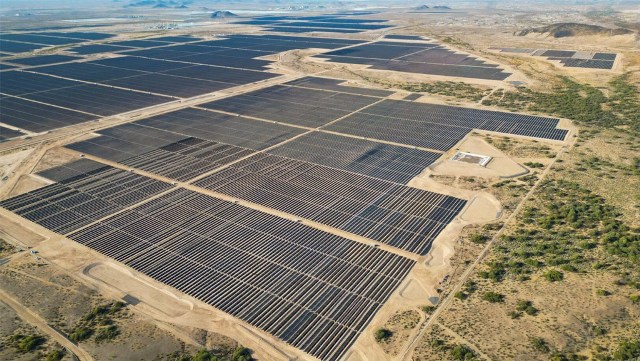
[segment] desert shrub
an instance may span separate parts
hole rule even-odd
[[[200,349],[196,354],[195,353],[191,359],[193,361],[217,361],[217,358],[212,353],[205,349]]]
[[[435,311],[436,307],[431,305],[425,305],[421,307],[421,309],[424,313],[429,314],[430,314]]]
[[[613,355],[613,359],[617,361],[623,361],[636,359],[640,357],[640,340],[635,341],[624,341],[619,344],[616,350]]]
[[[63,350],[55,349],[57,350],[53,350],[48,353],[45,358],[45,361],[60,361],[64,356],[64,352]]]
[[[504,301],[504,296],[501,294],[492,291],[488,291],[483,294],[482,299],[491,303],[499,303]]]
[[[550,351],[550,349],[545,340],[541,338],[532,338],[531,340],[531,344],[533,348],[537,351],[546,353]]]
[[[377,342],[383,342],[389,339],[393,334],[390,330],[384,328],[380,328],[375,331],[374,336]]]
[[[252,360],[251,353],[251,352],[248,348],[241,346],[239,346],[234,349],[232,356],[233,361],[248,361]]]
[[[120,333],[118,327],[115,325],[110,325],[108,326],[99,328],[97,332],[96,333],[95,341],[98,342],[109,340],[113,339]]]
[[[481,233],[475,233],[471,235],[470,234],[470,238],[471,242],[478,244],[483,244],[487,242],[488,238],[487,236]]]
[[[474,352],[468,347],[464,345],[458,344],[451,348],[450,353],[452,360],[460,361],[471,360],[474,356]]]
[[[557,270],[550,270],[544,274],[544,278],[548,281],[551,282],[555,282],[563,280],[564,277],[563,273]]]
[[[70,339],[75,342],[78,343],[87,339],[91,336],[93,332],[91,329],[83,327],[79,327],[75,329],[70,333],[69,338]]]
[[[516,304],[516,310],[518,311],[527,313],[529,315],[535,316],[538,312],[538,311],[533,305],[531,301],[523,300],[518,300]]]
[[[40,346],[45,341],[44,337],[36,335],[30,335],[24,336],[20,335],[17,337],[13,337],[18,341],[17,348],[22,352],[29,352],[34,350]]]
[[[465,292],[459,291],[457,291],[454,295],[455,298],[462,300],[464,300],[468,298],[468,296]]]
[[[597,289],[595,293],[599,296],[608,296],[612,294],[608,291],[603,289]]]

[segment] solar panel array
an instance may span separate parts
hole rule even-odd
[[[358,139],[322,132],[313,132],[285,143],[268,152],[272,154],[305,161],[362,174],[381,179],[404,184],[411,180],[441,156],[442,154],[371,141]]]
[[[0,202],[0,206],[44,227],[58,233],[64,234],[76,230],[97,220],[169,189],[171,185],[139,175],[107,166],[102,166],[82,174],[77,175],[77,169],[72,167],[70,171],[71,177],[60,179],[56,183]]]
[[[345,116],[361,108],[372,104],[380,100],[379,98],[367,96],[314,89],[283,86],[284,85],[276,85],[240,95],[222,99],[199,105],[202,107],[237,114],[293,124],[313,128],[323,125],[338,118]]]
[[[307,77],[283,84],[264,88],[260,90],[203,104],[199,107],[313,128],[320,127],[330,131],[443,151],[447,151],[473,129],[478,129],[490,131],[555,140],[564,140],[568,131],[556,128],[559,119],[460,107],[402,101],[382,98],[387,95],[386,91],[370,92],[362,91],[366,95],[355,95],[361,91],[357,87],[342,87],[335,79],[328,79]]]
[[[332,131],[444,151],[451,148],[473,129],[477,129],[524,136],[555,140],[564,140],[568,131],[561,129],[556,129],[559,119],[469,108],[386,99],[329,125],[324,129]]]
[[[233,23],[236,24],[265,26],[265,30],[270,31],[296,33],[312,32],[357,33],[372,30],[379,30],[388,28],[392,26],[386,20],[372,19],[364,19],[344,18],[342,14],[335,14],[333,15],[309,16],[271,16],[257,17],[252,20],[242,20]]]
[[[495,80],[505,80],[510,74],[497,67],[497,65],[484,62],[466,54],[461,54],[436,44],[424,42],[407,42],[379,41],[324,53],[316,56],[331,62],[368,65],[373,69],[380,69],[416,73]]]
[[[0,142],[16,137],[24,135],[22,132],[12,129],[6,127],[0,126]],[[0,105],[1,107],[1,102]]]
[[[16,53],[28,52],[52,46],[68,45],[87,41],[104,39],[114,36],[110,34],[84,32],[41,32],[37,33],[6,33],[2,34],[2,39],[0,39],[0,50],[4,53]]]
[[[432,242],[465,205],[463,200],[341,170],[268,154],[259,153],[251,157],[233,164],[222,170],[194,182],[198,186],[275,209],[381,242],[415,253],[424,254],[429,250]]]
[[[340,85],[345,81],[336,79],[315,77],[304,77],[284,83],[286,85],[302,87],[316,89],[337,91],[354,94],[384,97],[394,94],[394,91],[390,91],[378,89],[372,89],[352,86]]]
[[[617,57],[617,53],[609,53],[567,50],[528,49],[526,48],[501,48],[501,52],[520,53],[524,53],[536,56],[541,56],[545,57],[549,60],[557,60],[566,67],[572,67],[596,69],[612,69],[615,61]]]
[[[337,360],[343,355],[382,305],[402,281],[413,265],[409,259],[271,215],[184,189],[180,189],[70,235],[72,239],[119,261],[153,278],[184,292],[239,318],[323,360]]]

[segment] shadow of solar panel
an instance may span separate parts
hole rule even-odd
[[[198,186],[269,207],[300,217],[306,218],[382,242],[415,253],[426,254],[435,238],[465,205],[463,200],[341,170],[268,154],[258,154],[231,165],[225,169],[193,182]],[[377,231],[386,220],[393,226]]]
[[[441,154],[403,147],[326,133],[313,132],[283,144],[268,152],[272,154],[305,161],[327,166],[403,184],[408,182],[441,156]]]
[[[44,104],[17,98],[7,97],[0,97],[0,115],[2,122],[16,127],[34,132],[42,132],[54,129],[68,126],[92,120],[97,118],[97,116],[56,107]]]
[[[62,165],[63,169],[51,169],[45,174],[59,179],[59,182],[0,202],[0,206],[34,222],[52,231],[63,234],[76,230],[106,216],[171,188],[171,185],[135,174],[107,166],[99,167],[85,162],[83,163],[73,163],[69,168]]]
[[[340,359],[414,265],[411,260],[287,220],[186,190],[178,190],[162,196],[133,209],[125,215],[111,218],[70,235],[76,241],[118,260],[143,273],[247,322],[320,359]],[[182,223],[178,226],[166,216],[171,214],[180,214],[182,219],[198,219],[200,223]]]

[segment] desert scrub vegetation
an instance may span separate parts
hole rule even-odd
[[[194,353],[183,352],[176,352],[165,356],[163,359],[167,361],[252,361],[251,350],[245,347],[239,345],[232,348],[218,348],[214,350],[202,349],[199,350]]]
[[[640,132],[640,90],[629,81],[630,74],[626,73],[613,79],[609,84],[611,94],[607,97],[601,90],[589,85],[579,83],[567,77],[562,76],[558,78],[553,92],[539,92],[521,86],[515,91],[507,91],[497,94],[495,93],[483,100],[483,105],[495,105],[515,111],[525,111],[539,112],[574,120],[584,124],[608,127],[619,126],[628,127],[636,132]]]
[[[419,92],[447,96],[478,102],[492,91],[486,88],[480,88],[463,82],[441,81],[434,81],[436,82],[422,83],[397,83],[390,85],[393,87],[412,92]]]
[[[118,336],[120,332],[115,320],[116,319],[123,316],[124,303],[120,301],[116,301],[103,305],[95,306],[90,312],[86,313],[76,325],[69,332],[69,339],[77,343],[87,340],[95,335],[94,339],[96,343],[99,343],[112,340]]]
[[[616,260],[624,270],[624,263],[631,269],[640,267],[640,231],[627,226],[620,220],[620,214],[601,197],[575,183],[562,180],[545,180],[540,186],[533,201],[528,204],[519,215],[515,227],[501,236],[499,245],[495,249],[497,257],[485,263],[478,273],[479,277],[499,282],[508,276],[525,281],[533,274],[538,272],[550,282],[562,281],[564,272],[585,272],[591,268],[608,267]],[[607,260],[606,265],[597,263],[603,259]],[[604,252],[609,255],[602,255],[598,252]],[[612,254],[615,258],[607,257]]]

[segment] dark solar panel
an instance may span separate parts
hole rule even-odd
[[[305,77],[285,83],[285,84],[295,86],[318,89],[337,91],[342,92],[355,94],[375,96],[382,97],[386,97],[394,93],[393,91],[384,90],[340,85],[339,84],[344,82],[344,80],[314,77]]]
[[[13,63],[30,66],[35,66],[66,62],[75,60],[82,59],[81,57],[62,55],[43,55],[39,56],[23,58],[11,59],[12,64]]]
[[[8,139],[24,135],[22,132],[12,129],[6,127],[0,126],[0,142],[4,141]]]
[[[321,132],[313,132],[300,137],[296,138],[269,151],[272,154],[305,161],[349,171],[394,182],[405,184],[419,174],[441,156],[442,154],[404,147]]]
[[[151,277],[245,321],[320,359],[337,360],[343,355],[410,270],[415,262],[406,258],[274,216],[187,190],[178,190],[70,235],[72,239],[119,261]]]
[[[108,87],[90,84],[77,85],[78,86],[59,89],[52,91],[45,91],[23,95],[27,99],[89,113],[105,116],[114,115],[171,101],[171,98],[155,95]]]
[[[413,188],[350,172],[273,155],[259,153],[251,157],[231,165],[223,170],[196,181],[195,185],[272,208],[300,217],[305,218],[419,254],[426,254],[437,236],[465,205],[464,200]]]
[[[0,39],[0,51],[7,53],[17,53],[28,52],[46,47],[48,45],[36,44],[24,43],[11,41]]]
[[[54,170],[48,172],[61,179],[59,182],[0,202],[0,206],[48,229],[61,234],[71,232],[87,225],[95,221],[171,188],[171,185],[139,175],[107,166],[104,166],[79,175],[68,177]],[[77,173],[77,169],[71,169],[71,173]]]
[[[116,46],[112,45],[102,44],[90,44],[71,48],[69,51],[79,54],[85,55],[89,54],[104,53],[124,51],[133,49],[130,47]]]
[[[43,132],[92,120],[97,118],[97,116],[78,112],[17,98],[9,97],[0,97],[0,117],[4,123],[34,132]]]

